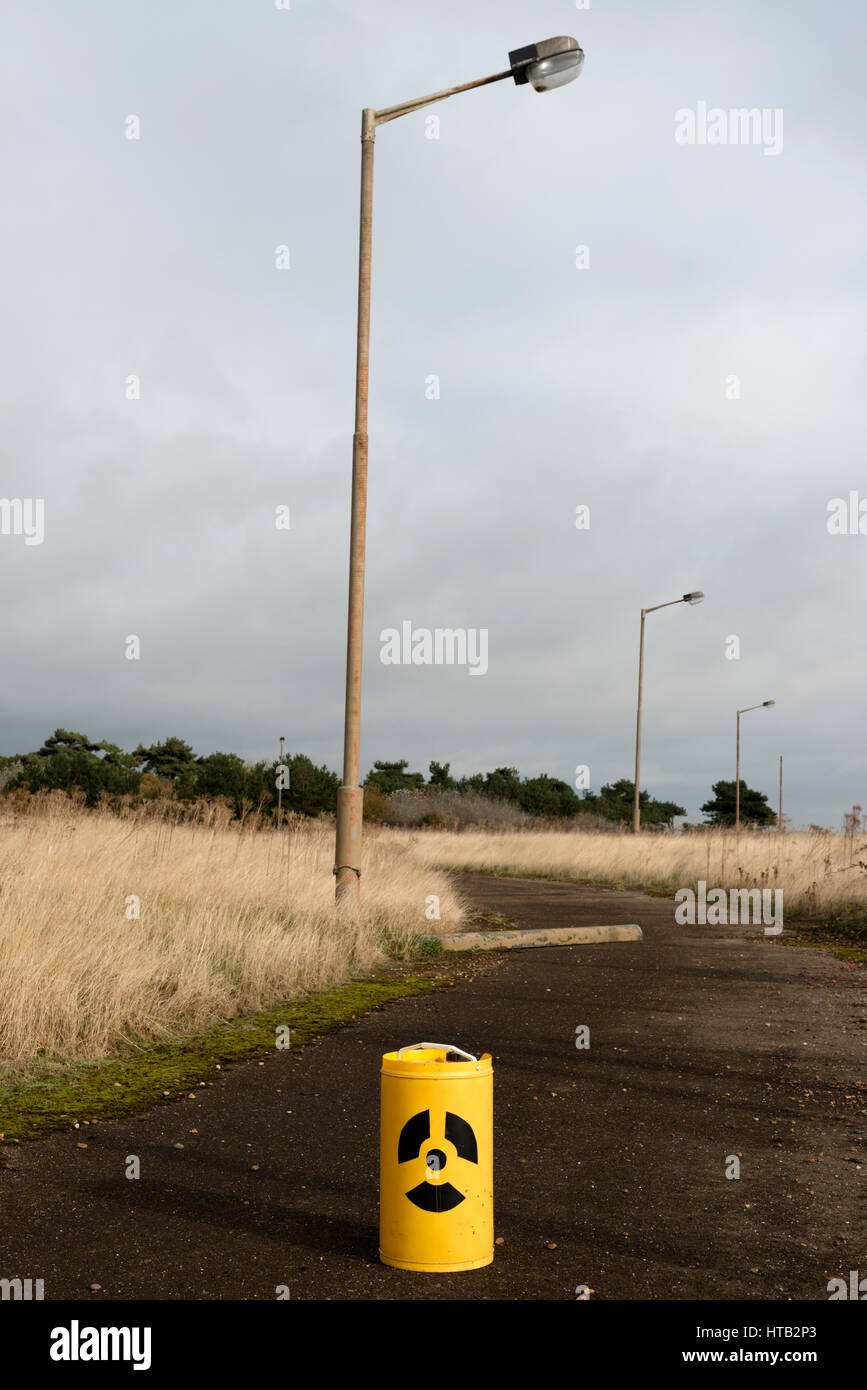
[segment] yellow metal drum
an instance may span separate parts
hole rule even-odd
[[[469,1270],[489,1264],[493,1259],[493,1078],[490,1054],[477,1058],[447,1044],[420,1043],[383,1055],[381,1094],[380,1207],[380,1258],[385,1264],[406,1270],[437,1272]]]

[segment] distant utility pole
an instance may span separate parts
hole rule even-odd
[[[283,782],[284,760],[284,751],[285,739],[282,735],[280,738],[280,752],[278,776],[278,824],[282,824],[282,796]]]
[[[778,824],[778,831],[781,832],[783,827],[783,801],[782,797],[783,781],[783,756],[780,754],[779,763],[779,801]]]

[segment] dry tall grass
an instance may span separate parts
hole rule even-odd
[[[121,1047],[186,1034],[246,1012],[253,1012],[370,969],[384,954],[434,930],[452,930],[464,916],[460,900],[444,876],[427,867],[404,846],[370,835],[366,845],[362,906],[359,914],[334,912],[333,828],[311,821],[302,828],[255,833],[215,823],[211,828],[77,810],[61,793],[28,802],[28,815],[3,813],[0,830],[0,1064],[36,1058],[99,1058]],[[434,892],[441,898],[441,921],[425,919],[425,898]],[[140,900],[140,918],[127,918],[132,894]]]
[[[391,832],[398,843],[407,847],[416,859],[428,865],[468,871],[500,871],[615,884],[674,889],[692,887],[702,878],[710,888],[757,887],[783,888],[784,910],[810,912],[835,911],[851,905],[867,908],[867,846],[850,835],[825,832],[758,833],[708,830],[698,834],[603,834],[552,831],[453,833],[430,830],[417,833]]]
[[[368,971],[386,955],[435,930],[454,930],[466,913],[443,869],[509,872],[637,886],[692,887],[702,878],[711,887],[768,886],[784,889],[784,909],[817,912],[867,906],[867,847],[848,835],[821,833],[752,834],[632,835],[558,831],[409,831],[369,827],[365,833],[362,905],[359,913],[336,913],[333,902],[333,827],[308,820],[274,832],[253,817],[241,828],[213,807],[196,824],[129,809],[125,819],[105,811],[85,812],[59,793],[30,798],[0,811],[0,1066],[44,1059],[94,1059],[156,1040],[182,1036]],[[430,893],[440,897],[440,921],[427,921],[424,908]],[[140,917],[134,915],[133,894],[140,902]]]

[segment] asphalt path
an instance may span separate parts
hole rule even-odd
[[[282,1285],[293,1299],[573,1300],[583,1285],[599,1300],[759,1299],[827,1300],[827,1280],[867,1266],[867,1119],[864,1112],[867,1023],[863,971],[822,950],[764,937],[760,928],[676,927],[670,899],[528,880],[465,876],[458,881],[480,909],[528,927],[638,922],[643,942],[523,950],[474,957],[454,987],[399,1001],[303,1047],[224,1069],[216,1080],[137,1117],[105,1122],[0,1151],[0,1277],[44,1278],[46,1299],[274,1299]],[[484,1269],[451,1275],[402,1273],[378,1262],[378,1100],[381,1053],[424,1038],[493,1053],[495,1098],[495,1260]],[[575,1047],[578,1027],[589,1028],[589,1048]],[[127,1178],[130,1155],[140,1159],[140,1178]],[[457,969],[464,957],[449,957],[441,968]]]

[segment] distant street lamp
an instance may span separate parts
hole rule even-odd
[[[772,699],[753,706],[737,711],[736,755],[736,811],[735,828],[739,833],[740,823],[740,715],[755,709],[774,707],[776,702]]]
[[[506,71],[377,111],[367,107],[362,113],[362,143],[355,430],[353,438],[353,455],[343,779],[337,798],[336,868],[336,899],[359,901],[360,854],[364,794],[359,784],[359,762],[368,442],[367,434],[372,220],[373,162],[375,131],[377,126],[464,91],[512,77],[517,85],[529,84],[540,93],[563,85],[580,75],[585,57],[575,38],[559,36],[509,52],[510,67]]]
[[[679,599],[641,610],[640,641],[636,741],[633,822],[633,833],[637,835],[640,831],[640,774],[642,715],[645,620],[647,614],[662,608],[683,602],[693,605],[703,602],[704,594],[698,590],[684,595]]]

